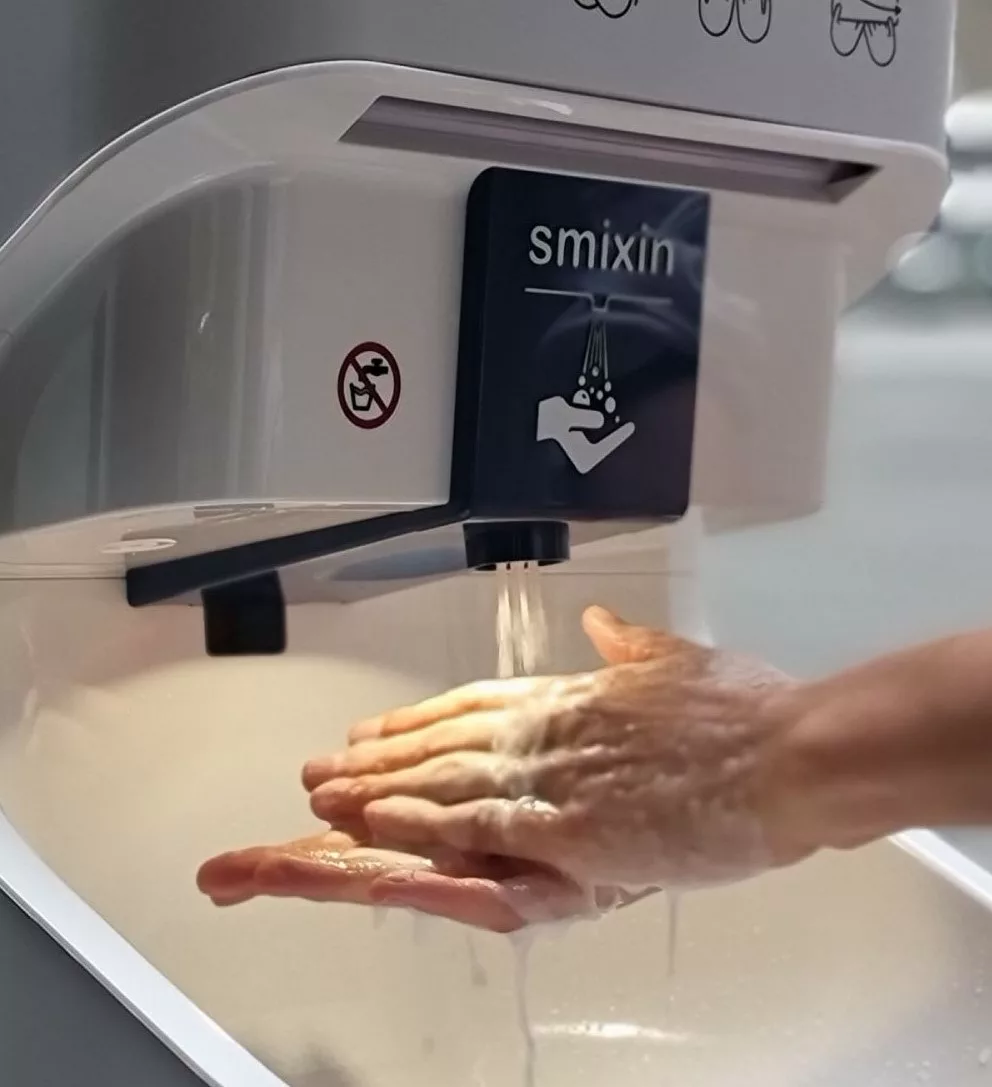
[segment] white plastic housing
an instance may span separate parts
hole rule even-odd
[[[475,175],[493,162],[566,170],[580,166],[608,176],[712,185],[713,199],[691,501],[725,523],[782,519],[814,510],[821,500],[835,322],[843,307],[880,278],[893,243],[929,222],[944,184],[944,160],[925,146],[591,98],[378,64],[336,62],[265,76],[224,90],[146,126],[81,170],[0,254],[0,329],[7,329],[6,353],[0,348],[0,388],[12,417],[0,458],[0,567],[12,576],[117,575],[122,567],[122,538],[167,542],[181,534],[187,551],[310,525],[443,502],[448,494],[465,195]],[[336,404],[336,372],[350,349],[368,339],[383,343],[397,356],[405,379],[401,406],[388,425],[370,434],[348,424]],[[469,125],[472,147],[439,124],[383,139],[376,111],[392,101],[489,119],[489,128]],[[332,571],[318,563],[299,599],[320,599]],[[219,505],[249,514],[220,528],[201,508]],[[861,170],[852,181],[831,184],[823,164]],[[519,139],[520,126],[543,124],[541,141]],[[258,503],[297,511],[290,516],[252,511]],[[45,388],[34,400],[24,390],[34,381]],[[604,524],[593,536],[625,530]]]

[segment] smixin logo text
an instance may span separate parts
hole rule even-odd
[[[632,234],[617,233],[612,229],[610,221],[605,220],[600,232],[570,227],[557,229],[541,224],[535,225],[530,232],[529,260],[534,266],[596,270],[650,276],[671,277],[675,270],[675,245],[669,240],[653,237],[647,226],[642,226],[640,232]]]

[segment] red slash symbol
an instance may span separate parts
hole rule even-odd
[[[365,342],[350,351],[341,366],[338,377],[338,397],[341,410],[350,423],[362,429],[370,430],[383,426],[394,414],[400,401],[401,381],[399,367],[393,354],[379,343]]]

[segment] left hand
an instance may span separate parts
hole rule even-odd
[[[218,906],[234,906],[258,897],[279,897],[410,909],[493,932],[510,933],[535,922],[561,920],[583,914],[596,905],[574,883],[548,870],[499,858],[469,857],[451,851],[425,856],[364,846],[350,833],[334,830],[281,845],[250,848],[217,856],[202,866],[197,877],[198,888]]]

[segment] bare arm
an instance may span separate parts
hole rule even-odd
[[[909,828],[992,824],[992,631],[958,636],[884,657],[816,683],[802,685],[780,696],[776,709],[788,731],[787,775],[791,778],[791,818],[804,828],[812,845],[846,849]]]
[[[584,625],[608,667],[586,675],[474,685],[356,726],[349,750],[311,763],[305,776],[315,814],[329,819],[363,813],[376,835],[418,850],[441,843],[472,852],[519,857],[560,870],[581,885],[662,886],[732,880],[795,863],[823,848],[852,848],[910,827],[992,822],[992,632],[962,636],[879,659],[819,682],[800,683],[745,657],[692,644],[662,632],[630,626],[599,609],[591,609]]]

